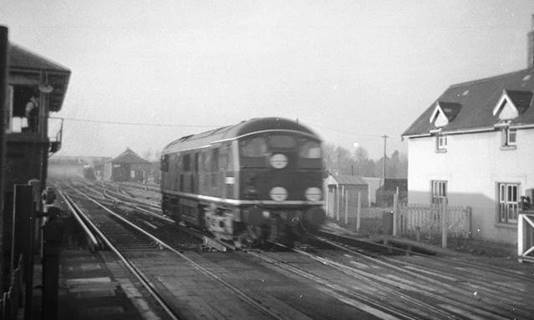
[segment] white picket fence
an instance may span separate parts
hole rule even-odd
[[[446,204],[434,204],[430,205],[416,204],[410,204],[406,205],[399,205],[396,212],[397,221],[397,232],[401,235],[422,236],[433,237],[443,235],[443,229],[446,228],[447,232],[447,236],[454,237],[468,238],[472,235],[471,211],[470,207],[449,206]],[[442,226],[442,219],[445,212],[446,222],[446,226]]]

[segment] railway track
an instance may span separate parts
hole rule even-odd
[[[179,298],[174,295],[159,279],[162,268],[167,268],[184,273],[184,269],[190,269],[187,273],[194,276],[197,281],[204,282],[211,281],[210,289],[221,293],[225,300],[235,300],[232,305],[240,304],[240,314],[247,313],[243,318],[266,319],[292,319],[294,315],[290,316],[264,305],[262,301],[258,301],[243,290],[229,283],[216,273],[210,270],[121,216],[89,196],[79,191],[74,194],[66,195],[67,200],[74,209],[81,212],[86,211],[79,206],[71,199],[82,200],[85,207],[92,203],[90,221],[99,238],[104,240],[107,246],[114,251],[166,311],[169,318],[174,319],[191,319],[203,314],[209,318],[204,307],[193,311],[184,311],[192,308],[183,308]],[[146,255],[149,255],[152,263],[157,261],[161,268],[156,269],[147,268]],[[224,310],[218,310],[216,314],[225,314]],[[243,306],[243,302],[249,306]]]
[[[472,273],[478,269],[471,267],[471,272],[462,272],[467,270],[468,262],[440,257],[425,258],[419,253],[414,257],[400,256],[385,256],[377,257],[374,252],[370,254],[366,249],[351,247],[345,244],[323,238],[317,236],[317,240],[343,251],[342,256],[334,251],[307,247],[307,250],[292,249],[293,252],[306,256],[318,262],[359,279],[363,282],[368,281],[373,288],[387,292],[396,291],[406,307],[413,306],[414,310],[421,307],[423,312],[432,312],[426,316],[430,318],[473,319],[529,319],[534,313],[534,308],[527,303],[525,297],[527,293],[532,294],[534,286],[534,279],[524,274],[519,279],[513,275],[502,276],[502,271],[491,273],[492,268],[486,269],[483,275],[476,275]],[[411,250],[396,249],[407,254],[414,254]],[[518,279],[529,282],[518,284]]]
[[[343,240],[333,234],[327,238],[325,233],[313,240],[323,245],[309,245],[304,248],[271,252],[255,250],[218,255],[200,255],[193,258],[197,263],[208,265],[208,269],[230,286],[223,286],[232,292],[231,286],[246,295],[254,292],[255,301],[262,305],[267,301],[272,301],[272,296],[279,298],[280,292],[265,292],[250,288],[250,284],[228,275],[228,269],[238,268],[245,273],[260,273],[262,278],[285,276],[292,281],[291,288],[285,287],[287,291],[320,292],[322,299],[313,301],[336,301],[336,309],[348,308],[353,312],[359,312],[363,318],[400,319],[529,319],[534,312],[526,298],[534,292],[534,281],[528,273],[517,272],[509,274],[496,267],[471,264],[469,260],[455,257],[429,256],[427,252],[393,247],[375,243],[356,244],[353,239]],[[279,310],[286,310],[272,315],[262,312],[265,317],[275,318],[285,314],[292,314],[292,318],[339,318],[345,311],[318,311],[311,315],[302,305],[307,302],[298,300]],[[113,200],[105,193],[100,192],[100,199],[116,205],[117,199]],[[172,243],[172,235],[167,235],[167,243]],[[129,202],[126,196],[119,201]],[[99,193],[92,190],[93,196]],[[160,227],[152,231],[161,231]],[[131,202],[129,207],[136,207]],[[153,216],[148,214],[144,218]]]

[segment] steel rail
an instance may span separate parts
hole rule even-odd
[[[466,292],[462,289],[455,286],[436,279],[430,277],[414,271],[408,270],[400,266],[394,264],[390,262],[384,261],[360,252],[353,250],[342,245],[327,239],[322,238],[317,236],[313,236],[318,240],[327,243],[344,251],[371,261],[382,266],[393,269],[399,272],[421,279],[430,283],[437,286],[445,288],[461,296],[472,298],[472,294]],[[498,314],[493,313],[489,314],[486,314],[486,316],[497,317],[501,317],[501,319],[507,319],[507,315],[503,314]],[[476,312],[482,313],[493,312],[484,308],[479,308]],[[496,303],[497,303],[504,298],[499,296],[491,299]],[[472,304],[467,303],[463,301],[467,306],[472,306]]]
[[[146,278],[143,273],[124,256],[121,253],[105,235],[89,220],[89,224],[95,229],[95,231],[108,247],[112,251],[118,256],[127,268],[141,283],[164,310],[169,317],[174,320],[180,320],[180,319],[171,308],[157,292],[157,290],[152,285],[149,279]],[[96,201],[94,200],[80,191],[73,189],[76,192],[90,200],[94,202]],[[80,208],[77,209],[81,210]]]
[[[357,275],[366,280],[372,281],[383,290],[386,291],[392,286],[401,289],[403,289],[399,286],[391,283],[391,281],[384,279],[371,273],[356,269],[356,268],[331,260],[331,259],[312,254],[299,249],[293,248],[292,250],[295,252],[308,257],[325,265],[328,265],[342,272],[351,276]],[[451,319],[459,319],[451,314],[430,304],[417,299],[405,294],[399,293],[399,296],[404,300],[411,303]],[[435,298],[441,298],[437,295],[429,293],[426,294]]]
[[[260,253],[251,251],[247,251],[247,253],[270,264],[274,265],[281,269],[292,273],[304,278],[315,282],[329,289],[329,294],[340,301],[382,319],[390,320],[407,319],[416,320],[420,318],[411,316],[396,308],[382,305],[374,301],[370,298],[361,293],[355,292],[336,284],[334,284],[325,279],[287,263],[287,262],[278,260],[265,256]]]
[[[366,241],[358,239],[355,239],[349,236],[337,234],[329,230],[325,229],[321,229],[320,232],[321,233],[338,238],[345,239],[351,241],[359,241],[367,245],[372,245],[393,251],[405,253],[406,255],[421,256],[426,257],[430,255],[413,249],[412,250],[408,249],[401,248],[391,245],[384,244],[371,241]],[[493,265],[484,264],[473,261],[466,262],[462,261],[455,261],[457,264],[469,267],[476,267],[479,269],[483,269],[486,271],[493,272],[505,276],[510,276],[510,271],[505,271],[502,269],[492,266]],[[532,277],[521,272],[513,272],[514,276],[527,280],[531,281]],[[437,261],[441,261],[449,263],[451,260],[437,254],[432,258]],[[458,253],[459,256],[466,256],[462,253]],[[423,247],[423,251],[432,251],[429,249],[424,249]],[[415,266],[421,266],[417,264],[410,263]],[[409,264],[408,261],[404,263]]]
[[[160,246],[169,250],[188,262],[198,271],[214,279],[232,291],[242,300],[254,306],[258,309],[264,312],[275,319],[284,319],[284,317],[275,313],[271,310],[252,298],[242,291],[229,283],[213,272],[202,266],[163,241],[149,233],[103,205],[97,201],[77,190],[74,190],[106,211],[113,216],[122,221],[131,227],[145,235],[160,245]]]
[[[90,247],[95,248],[100,247],[100,244],[96,237],[86,224],[91,222],[89,220],[81,210],[75,208],[77,206],[69,196],[60,190],[58,190],[59,195],[64,199],[67,205],[75,218],[86,234],[90,241]]]

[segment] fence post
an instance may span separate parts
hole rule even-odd
[[[356,217],[356,232],[359,232],[360,230],[360,223],[361,205],[361,192],[358,192],[357,206]]]
[[[397,236],[397,224],[398,208],[398,204],[399,190],[397,186],[396,191],[394,194],[393,203],[393,236]]]
[[[442,231],[442,248],[447,248],[447,240],[448,226],[447,221],[448,216],[447,203],[446,198],[441,198],[440,204]]]
[[[349,190],[345,189],[345,225],[348,225],[349,223]]]
[[[472,212],[471,207],[466,207],[466,211],[467,227],[468,238],[472,238],[473,231],[472,228]]]
[[[339,221],[340,219],[339,214],[340,216],[341,204],[341,198],[342,192],[340,192],[339,185],[336,185],[336,202],[337,206],[335,212],[336,221]],[[342,190],[343,192],[343,189]]]

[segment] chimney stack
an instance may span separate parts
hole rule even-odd
[[[531,30],[528,32],[527,37],[528,37],[527,44],[528,49],[527,56],[527,60],[528,58],[527,64],[528,68],[530,68],[534,67],[534,15],[532,15],[531,18]]]

